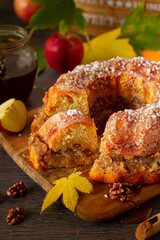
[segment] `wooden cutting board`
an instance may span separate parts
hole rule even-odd
[[[156,184],[148,185],[142,187],[137,191],[135,196],[132,202],[121,202],[118,200],[112,200],[106,196],[108,196],[108,184],[92,182],[94,187],[93,193],[89,194],[81,194],[79,200],[76,210],[76,214],[83,219],[89,221],[101,221],[110,219],[150,199],[160,194],[160,183]],[[30,124],[37,110],[38,109],[28,112],[28,122],[26,127],[21,133],[15,134],[4,133],[0,132],[0,143],[13,160],[17,163],[20,168],[25,172],[47,192],[53,187],[52,182],[62,177],[67,176],[73,172],[74,168],[65,169],[67,168],[52,169],[44,171],[38,171],[34,169],[31,162],[29,162],[28,142],[28,138],[30,133]],[[82,171],[84,176],[88,177],[88,173],[91,167],[78,167],[77,170]]]

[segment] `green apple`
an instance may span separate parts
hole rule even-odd
[[[27,122],[27,110],[23,102],[19,100],[13,98],[8,100],[7,101],[0,105],[0,129],[1,131],[14,132],[18,132],[24,129],[25,126]]]

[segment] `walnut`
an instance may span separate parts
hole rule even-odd
[[[26,211],[21,207],[16,207],[16,209],[13,208],[9,210],[9,213],[6,219],[6,220],[8,224],[9,225],[13,225],[19,223],[19,221],[23,219],[26,213]]]
[[[3,200],[3,197],[1,193],[0,194],[0,202],[4,201]]]
[[[134,195],[133,191],[129,188],[130,186],[129,184],[125,184],[121,183],[117,182],[119,183],[115,183],[111,186],[113,187],[110,187],[109,191],[110,197],[112,200],[116,200],[118,199],[123,202],[131,201],[133,199]]]
[[[20,182],[15,184],[7,190],[7,195],[10,196],[16,197],[21,196],[25,194],[26,194],[27,190],[26,186],[25,186],[23,181]]]

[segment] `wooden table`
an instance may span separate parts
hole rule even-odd
[[[118,218],[108,221],[109,222],[97,223],[85,222],[64,207],[61,203],[57,202],[43,213],[43,215],[40,214],[41,205],[45,196],[46,192],[24,173],[6,153],[0,145],[0,191],[3,195],[4,201],[0,205],[0,240],[26,240],[35,239],[39,240],[44,239],[83,239],[83,240],[87,239],[124,240],[131,240],[135,239],[134,235],[137,225],[128,225],[121,223]],[[48,68],[40,77],[36,79],[32,93],[27,103],[26,103],[28,110],[41,106],[42,102],[42,98],[50,86],[54,84],[59,74]],[[25,26],[14,14],[11,4],[13,0],[0,0],[0,24],[16,24],[21,26]],[[24,219],[24,221],[19,224],[12,226],[8,226],[6,222],[6,217],[10,208],[13,208],[17,206],[24,207],[27,213]],[[6,195],[7,189],[15,183],[20,181],[24,181],[27,187],[28,191],[27,195],[24,197],[15,199]],[[31,43],[35,46],[39,47],[43,47],[46,39],[52,33],[49,31],[40,31],[42,32],[37,32],[33,35]],[[150,201],[153,207],[153,214],[160,212],[160,197],[158,196]],[[160,239],[160,234],[159,234],[151,239],[153,240]]]

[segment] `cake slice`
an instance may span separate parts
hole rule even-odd
[[[37,132],[32,134],[29,141],[30,160],[33,164],[36,169],[44,168],[59,167],[75,167],[81,165],[89,165],[93,163],[97,156],[97,148],[98,142],[97,138],[96,127],[93,120],[76,110],[67,110],[69,111],[60,112],[54,115],[47,120],[40,128]]]
[[[160,181],[160,127],[160,102],[151,105],[147,104],[146,106],[136,110],[130,110],[120,111],[111,115],[106,125],[105,131],[101,140],[100,149],[100,155],[98,159],[94,163],[92,168],[90,172],[90,178],[97,181],[109,183],[113,183],[117,182],[128,183],[133,185],[144,184],[150,184],[155,183]]]
[[[51,86],[49,90],[45,95],[43,99],[44,105],[38,112],[32,122],[31,127],[31,132],[37,132],[38,130],[47,119],[55,114],[59,112],[64,111],[71,109],[75,109],[85,115],[89,115],[89,109],[87,97],[87,93],[85,89],[81,89],[75,86],[71,86],[60,84],[56,84],[58,85]]]

